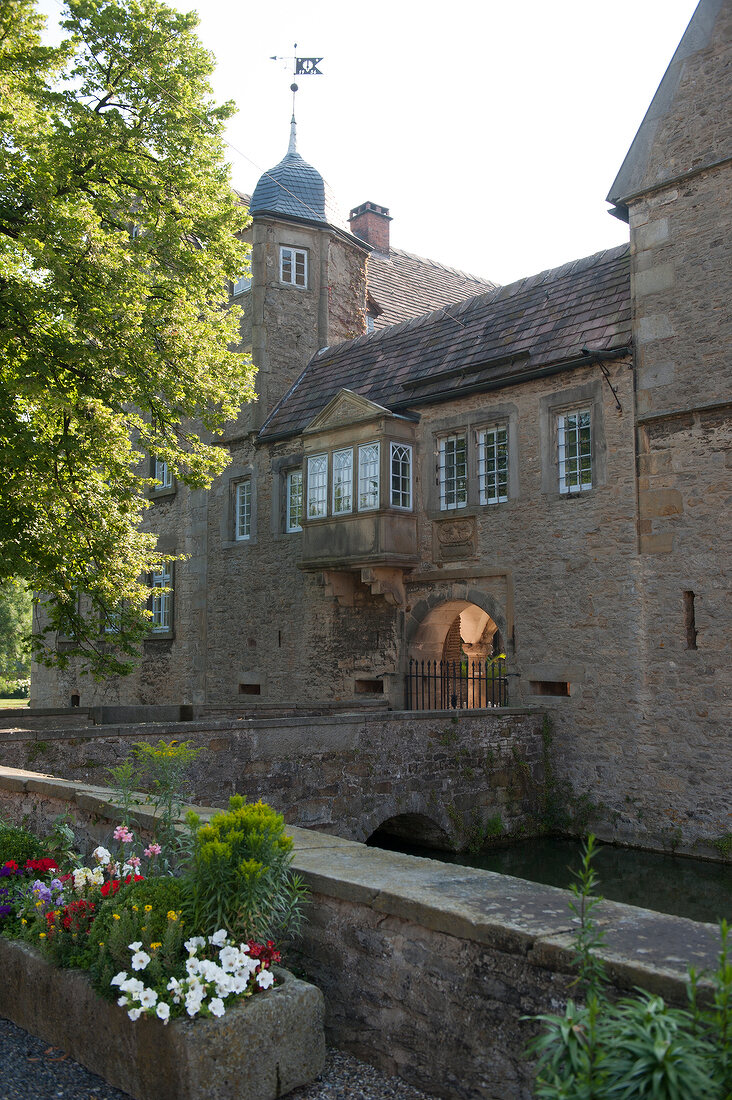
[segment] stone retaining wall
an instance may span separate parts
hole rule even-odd
[[[209,805],[226,805],[229,795],[237,791],[253,801],[260,797],[284,814],[288,823],[322,829],[361,842],[389,818],[407,815],[421,823],[437,846],[464,848],[499,816],[504,829],[529,833],[535,830],[544,773],[540,711],[499,711],[415,713],[365,713],[299,718],[216,720],[194,722],[25,730],[0,730],[1,757],[7,766],[42,770],[84,783],[106,782],[109,768],[125,760],[136,742],[178,739],[203,749],[192,769],[191,800]]]
[[[308,919],[295,961],[322,990],[326,1001],[326,1030],[331,1043],[348,1050],[436,1096],[490,1100],[530,1100],[532,1073],[523,1051],[535,1028],[524,1016],[559,1010],[571,992],[572,924],[568,910],[569,892],[487,872],[391,853],[314,831],[293,828],[295,867],[313,892]],[[719,936],[713,926],[606,901],[597,911],[606,939],[602,953],[615,990],[629,990],[639,984],[679,1004],[684,1004],[687,966],[714,967]],[[3,767],[0,771],[0,814],[42,830],[65,805],[78,821],[80,839],[91,845],[108,838],[117,813],[109,804],[110,791]],[[144,826],[152,823],[144,807],[137,814]]]

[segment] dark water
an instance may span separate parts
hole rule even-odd
[[[599,880],[597,891],[604,898],[696,920],[717,923],[723,917],[732,922],[732,866],[684,857],[604,845],[599,847],[594,863]],[[566,889],[573,880],[570,872],[579,868],[583,843],[577,840],[560,838],[539,838],[515,843],[508,847],[488,850],[476,855],[465,853],[457,854],[414,846],[399,838],[379,835],[378,846],[455,864],[480,868]]]

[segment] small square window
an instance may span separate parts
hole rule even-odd
[[[252,279],[251,272],[243,275],[237,280],[234,283],[232,289],[232,296],[237,296],[250,290]]]
[[[286,505],[285,528],[288,533],[302,531],[303,495],[303,472],[301,468],[289,471],[286,476]]]
[[[235,537],[237,541],[249,540],[251,533],[251,479],[247,479],[237,483],[235,497]]]
[[[592,450],[591,413],[589,407],[566,412],[558,416],[557,427],[559,490],[563,494],[570,494],[592,489]]]
[[[305,250],[282,246],[280,250],[280,282],[303,288],[307,288],[308,264],[308,256]]]

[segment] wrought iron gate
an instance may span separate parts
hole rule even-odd
[[[406,710],[474,709],[488,707],[503,707],[508,705],[507,683],[504,657],[471,661],[467,659],[448,661],[429,661],[410,659],[406,685]]]

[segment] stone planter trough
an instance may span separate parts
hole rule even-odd
[[[62,1050],[92,1071],[138,1100],[271,1100],[313,1080],[323,1068],[325,1056],[323,996],[317,988],[278,968],[279,986],[252,997],[217,1019],[176,1020],[167,1025],[150,1017],[131,1022],[123,1009],[96,996],[83,972],[56,969],[29,945],[0,938],[0,1015]]]

